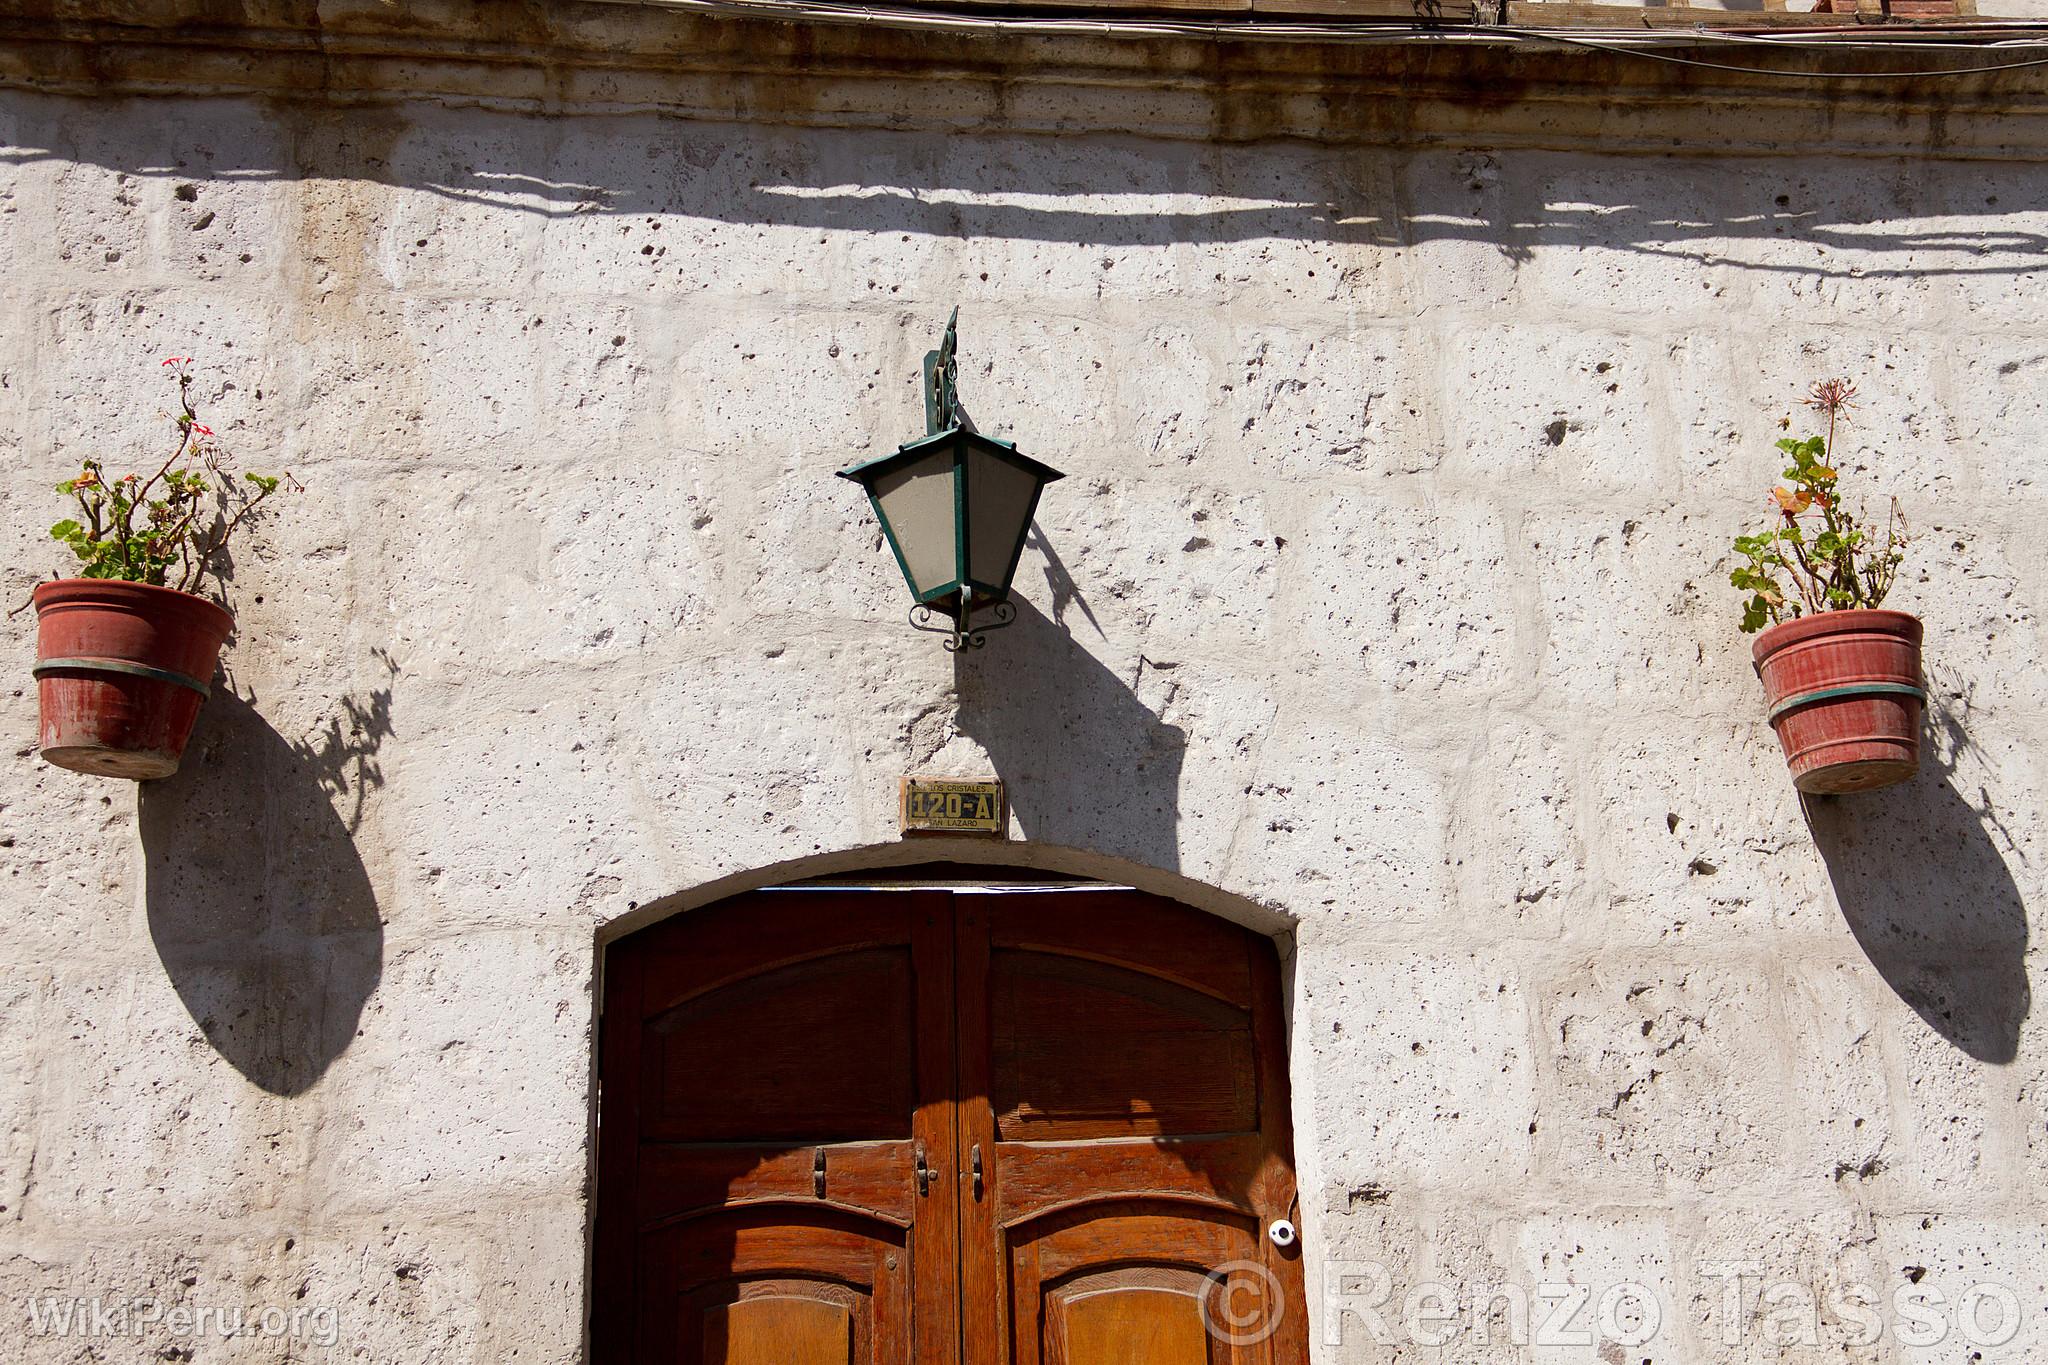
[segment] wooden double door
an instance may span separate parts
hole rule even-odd
[[[1141,892],[1084,889],[1013,893],[819,890],[759,892],[652,927],[614,945],[607,954],[601,1047],[600,1158],[593,1344],[601,1365],[1302,1365],[1306,1338],[1299,1260],[1270,1230],[1296,1215],[1277,963],[1269,940]]]

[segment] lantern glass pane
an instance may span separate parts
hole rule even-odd
[[[918,597],[953,582],[957,575],[956,504],[953,450],[942,449],[906,468],[889,472],[876,479],[871,491],[911,579],[913,591]]]
[[[1019,545],[1027,530],[1034,497],[1040,484],[1037,475],[981,449],[971,449],[967,454],[969,578],[991,588],[1004,589]]]

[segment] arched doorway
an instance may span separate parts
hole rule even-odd
[[[1082,885],[1028,890],[791,888],[749,893],[641,930],[611,945],[605,961],[593,1341],[598,1365],[868,1365],[884,1361],[939,1365],[1303,1365],[1307,1339],[1297,1247],[1273,1225],[1296,1216],[1278,963],[1270,939],[1145,892]]]

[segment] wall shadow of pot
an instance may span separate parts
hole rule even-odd
[[[379,780],[361,750],[382,741],[380,732],[356,737],[354,753],[329,753],[323,745],[291,745],[244,700],[219,687],[204,709],[179,773],[141,786],[140,827],[145,853],[147,920],[158,955],[181,1001],[215,1050],[262,1090],[291,1097],[309,1089],[353,1040],[363,1007],[382,975],[383,928],[370,880],[355,848],[349,823],[337,814],[329,795],[351,763],[360,779]],[[388,693],[368,708],[348,707],[389,734]]]
[[[1178,795],[1187,735],[1146,708],[1128,684],[1087,651],[1066,630],[1018,596],[1011,597],[1018,614],[1013,624],[989,635],[985,649],[963,650],[954,657],[959,730],[981,745],[1004,782],[1013,813],[1027,838],[1112,854],[1168,871],[1178,871]]]
[[[1808,798],[1803,802],[1808,823],[1828,869],[1840,908],[1862,950],[1893,991],[1941,1037],[1974,1059],[1999,1064],[2013,1062],[2032,998],[2024,961],[2029,937],[2024,900],[1996,840],[2001,831],[1991,797],[1983,791],[1973,803],[1956,781],[1956,755],[1968,749],[1964,718],[1929,706],[1930,727],[1940,732],[1924,745],[1920,776],[1895,787],[1855,796]]]

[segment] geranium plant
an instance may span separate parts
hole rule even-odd
[[[1862,522],[1841,500],[1834,454],[1837,433],[1856,394],[1855,385],[1845,378],[1818,381],[1802,403],[1826,417],[1826,435],[1780,438],[1775,445],[1791,460],[1783,475],[1789,486],[1774,487],[1768,496],[1775,523],[1760,533],[1736,537],[1734,545],[1745,561],[1731,573],[1731,583],[1748,594],[1740,628],[1748,634],[1811,612],[1880,606],[1894,584],[1909,536],[1895,497],[1882,540],[1875,539]]]
[[[178,410],[171,418],[174,430],[170,455],[148,476],[132,473],[110,478],[99,459],[84,459],[80,474],[57,484],[57,491],[76,500],[78,513],[51,526],[49,534],[69,547],[79,559],[78,578],[115,579],[195,592],[209,572],[218,578],[227,544],[279,490],[299,488],[292,476],[235,471],[233,457],[194,409],[192,356],[172,356],[161,362],[176,381]]]

